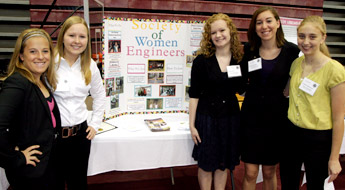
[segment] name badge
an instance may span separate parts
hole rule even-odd
[[[248,61],[248,72],[252,72],[253,71],[262,69],[262,59],[260,58],[256,58],[258,59],[254,59],[250,61]]]
[[[300,89],[305,92],[312,96],[313,96],[315,92],[319,86],[319,84],[305,77],[302,82],[300,86],[299,85],[299,89]]]
[[[242,76],[241,73],[240,65],[230,65],[232,66],[227,66],[227,70],[228,78],[238,77]]]

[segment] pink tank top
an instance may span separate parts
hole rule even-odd
[[[52,111],[53,111],[55,105],[54,100],[55,99],[51,98],[51,103],[48,99],[47,101],[50,111],[52,119],[53,126],[55,129],[56,125],[56,120],[54,115]]]

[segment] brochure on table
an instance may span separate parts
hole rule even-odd
[[[203,23],[199,22],[176,21],[166,20],[147,20],[111,18],[105,18],[103,24],[104,66],[103,64],[104,77],[104,81],[107,99],[105,117],[107,119],[115,117],[124,113],[158,113],[176,111],[187,111],[189,98],[188,91],[190,84],[190,74],[192,63],[201,40],[203,27]]]

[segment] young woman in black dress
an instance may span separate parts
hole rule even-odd
[[[241,77],[237,75],[228,76],[227,70],[228,66],[239,70],[238,62],[242,57],[237,30],[229,16],[222,14],[215,14],[208,19],[204,27],[203,37],[198,54],[193,63],[191,75],[191,86],[189,91],[190,99],[189,107],[190,123],[190,127],[192,138],[195,144],[192,157],[199,162],[198,177],[201,190],[211,189],[212,180],[214,181],[214,189],[224,189],[226,184],[228,169],[233,170],[235,166],[239,164],[239,106],[235,94],[240,83]]]
[[[289,69],[294,59],[298,57],[299,51],[297,46],[285,40],[280,20],[276,10],[271,7],[263,6],[254,12],[250,24],[248,32],[248,42],[244,47],[244,55],[241,64],[243,78],[247,81],[245,98],[241,110],[241,129],[242,133],[241,140],[241,159],[245,164],[245,173],[243,181],[243,190],[255,189],[257,176],[259,171],[259,165],[262,165],[263,177],[263,189],[268,189],[272,190],[277,188],[276,168],[280,155],[277,151],[281,149],[281,138],[280,134],[287,122],[288,99],[282,94],[287,83],[289,76]]]

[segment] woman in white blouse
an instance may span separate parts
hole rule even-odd
[[[78,189],[78,190],[87,189],[87,170],[91,141],[94,137],[96,133],[96,128],[101,124],[104,112],[105,94],[101,76],[96,64],[91,58],[91,50],[90,35],[87,23],[80,16],[73,16],[65,21],[60,31],[55,51],[57,65],[58,85],[54,95],[60,109],[62,130],[60,135],[61,137],[58,142],[58,155],[60,162],[59,170],[58,174],[59,178],[59,184],[58,189],[64,189],[66,183],[69,190]],[[85,101],[90,92],[93,99],[93,111],[91,121],[87,122],[88,113]]]

